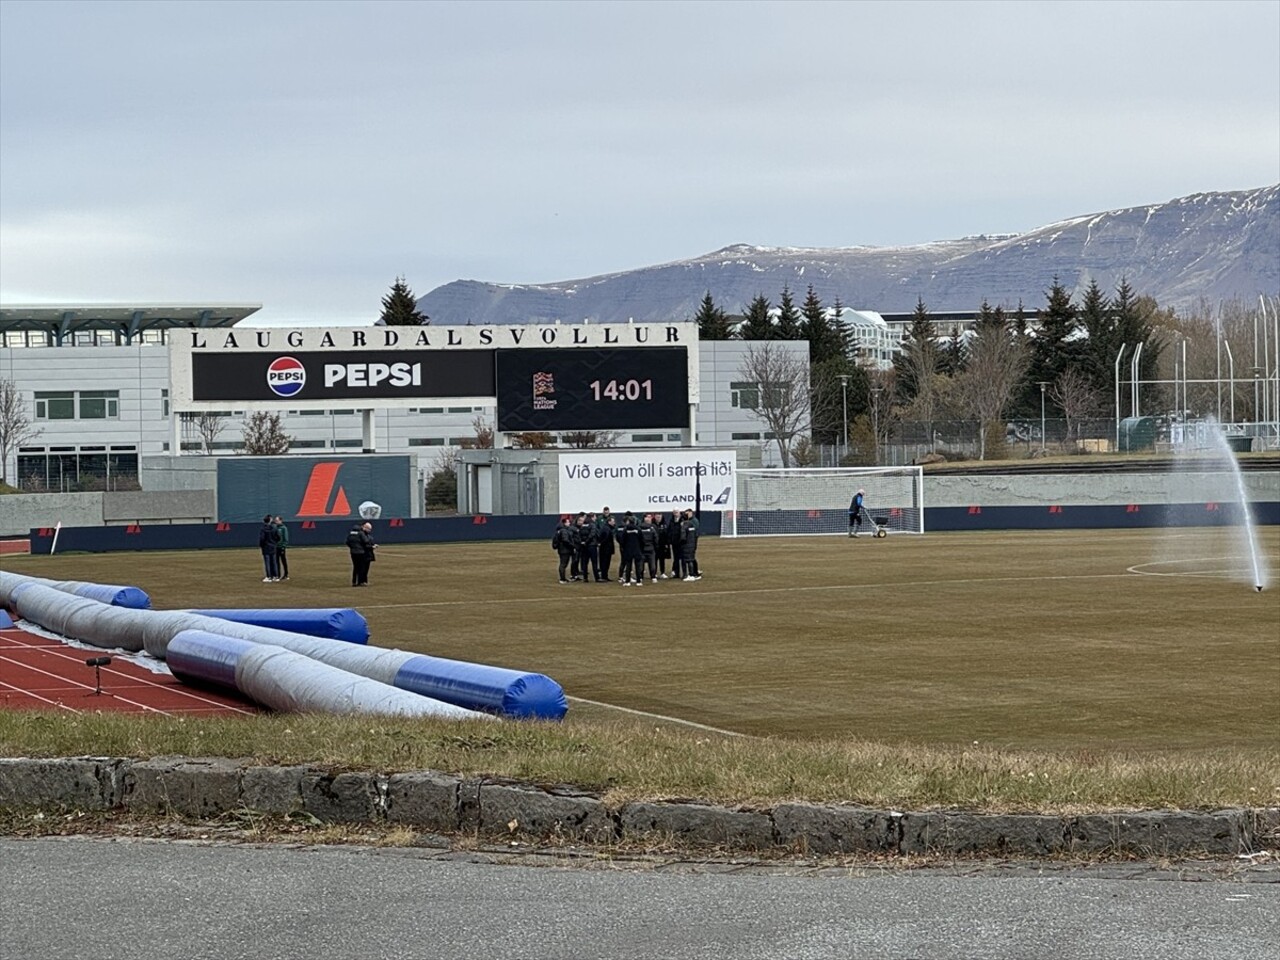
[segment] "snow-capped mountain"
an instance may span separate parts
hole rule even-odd
[[[912,311],[919,296],[935,312],[976,310],[984,298],[994,305],[1040,307],[1054,276],[1079,293],[1094,279],[1109,294],[1124,276],[1137,293],[1152,296],[1162,305],[1184,310],[1203,300],[1211,304],[1235,298],[1250,300],[1280,291],[1280,188],[1279,184],[1253,190],[1197,194],[1165,203],[1075,217],[1024,234],[972,237],[905,247],[798,248],[733,245],[695,258],[583,279],[535,285],[509,285],[469,280],[454,281],[432,290],[418,301],[433,323],[516,323],[560,321],[654,321],[691,318],[708,290],[721,308],[735,314],[760,292],[775,303],[784,285],[789,285],[798,304],[810,283],[828,306],[838,298],[847,305],[888,313]]]

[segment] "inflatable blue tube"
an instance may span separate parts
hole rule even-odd
[[[188,611],[202,616],[311,636],[338,640],[358,644],[367,644],[369,640],[368,621],[356,610],[348,608],[327,608],[311,609],[299,608],[295,609],[202,609]]]
[[[521,672],[504,668],[421,655],[408,655],[391,683],[396,687],[446,702],[512,717],[561,720],[569,707],[561,685],[545,675]]]
[[[131,586],[111,585],[72,581],[57,581],[45,578],[18,574],[6,574],[0,588],[6,586],[11,590],[23,583],[33,583],[52,588],[81,597],[95,600],[109,605],[131,609],[151,609],[151,603],[149,595],[139,588]]]

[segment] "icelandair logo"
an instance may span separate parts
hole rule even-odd
[[[298,518],[319,517],[347,517],[353,514],[344,489],[337,481],[343,462],[323,462],[316,464],[313,468],[296,515]]]

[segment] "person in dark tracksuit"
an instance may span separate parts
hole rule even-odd
[[[676,507],[666,519],[666,526],[667,538],[671,552],[672,560],[671,578],[677,580],[682,578],[683,565],[682,550],[682,532],[681,528],[682,516],[680,510]]]
[[[683,568],[685,573],[684,582],[696,581],[701,579],[696,556],[698,537],[699,533],[698,522],[691,509],[686,509],[683,514],[681,525],[681,551]]]
[[[639,531],[634,516],[628,514],[618,534],[621,557],[620,579],[624,586],[642,585],[642,573],[640,569],[642,558],[642,550]]]
[[[667,579],[667,565],[672,556],[672,553],[668,536],[668,529],[665,515],[658,513],[654,513],[654,524],[658,532],[657,560],[658,564],[658,579]]]
[[[617,529],[615,519],[611,514],[606,514],[602,519],[598,534],[597,553],[602,582],[609,582],[611,578],[610,569],[615,551]]]
[[[645,514],[638,526],[641,538],[642,560],[639,579],[643,581],[646,569],[651,582],[657,582],[657,554],[659,533],[652,514]]]
[[[584,516],[577,529],[578,563],[578,570],[582,581],[589,582],[593,579],[599,581],[599,569],[597,549],[597,533],[594,514]]]
[[[287,555],[289,543],[289,530],[281,515],[277,515],[274,519],[274,524],[277,530],[279,541],[277,546],[278,568],[279,575],[282,580],[290,580]]]
[[[553,535],[551,545],[558,555],[559,561],[558,573],[560,583],[564,584],[569,582],[566,575],[568,566],[576,554],[576,534],[570,517],[566,515],[563,519]]]
[[[574,535],[574,552],[571,559],[570,572],[570,580],[577,581],[580,577],[580,552],[579,548],[580,530],[581,525],[585,522],[585,512],[579,512],[572,523]]]
[[[366,522],[352,527],[347,536],[346,543],[350,553],[352,565],[352,587],[368,586],[369,569],[375,555],[375,546],[371,534],[372,527],[371,523]]]
[[[280,541],[279,532],[274,523],[272,516],[266,515],[263,519],[263,523],[260,532],[259,543],[263,559],[264,575],[262,582],[275,582],[280,580],[278,562],[278,549]]]

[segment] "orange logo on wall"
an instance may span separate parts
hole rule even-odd
[[[350,516],[351,509],[343,487],[336,482],[342,462],[317,463],[313,468],[296,515],[298,517],[313,517]]]

